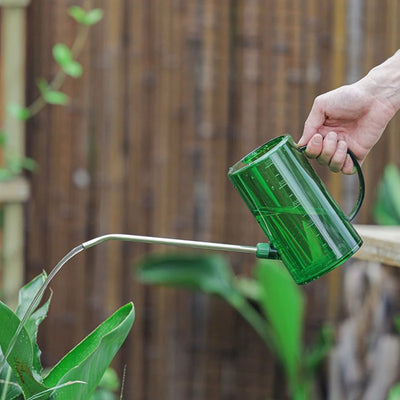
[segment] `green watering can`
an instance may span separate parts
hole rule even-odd
[[[273,139],[250,153],[229,169],[228,176],[268,238],[270,243],[259,243],[255,246],[249,246],[154,237],[123,234],[110,234],[98,237],[83,243],[74,250],[80,251],[109,240],[116,240],[180,246],[202,249],[251,253],[260,258],[281,259],[297,284],[305,284],[325,274],[341,264],[353,255],[362,246],[362,240],[349,221],[354,218],[361,206],[364,197],[365,185],[361,168],[355,156],[349,152],[358,173],[360,188],[357,203],[350,215],[346,216],[334,200],[308,161],[302,148],[298,148],[291,136],[285,135]]]
[[[362,246],[362,240],[349,221],[354,218],[361,206],[364,197],[365,185],[361,168],[355,156],[349,151],[351,157],[358,173],[360,188],[357,202],[350,215],[346,216],[334,200],[309,163],[303,151],[306,147],[299,148],[288,134],[273,139],[247,155],[229,170],[229,177],[275,249],[296,283],[304,284],[316,279],[337,267],[353,255]]]

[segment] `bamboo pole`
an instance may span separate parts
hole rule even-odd
[[[2,13],[1,38],[3,83],[2,85],[3,91],[2,95],[4,104],[15,103],[21,105],[25,105],[25,52],[26,30],[26,10],[29,0],[0,0],[0,4],[3,8]],[[23,225],[24,221],[23,206],[20,202],[11,202],[4,205],[3,249],[3,293],[5,302],[12,307],[16,304],[18,290],[22,284],[24,274],[23,269],[24,265],[23,252],[24,243],[23,236]],[[5,152],[12,152],[15,156],[22,157],[24,153],[25,144],[24,140],[25,126],[24,122],[12,117],[6,113],[3,118],[4,124],[4,131],[7,137]]]

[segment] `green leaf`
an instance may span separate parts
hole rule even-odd
[[[16,378],[8,364],[7,363],[2,372],[0,372],[0,399],[3,400],[18,400],[16,399],[23,400],[22,394],[22,390],[17,382]],[[1,351],[0,353],[0,359],[2,358]]]
[[[7,181],[13,178],[16,175],[13,172],[6,168],[0,168],[0,181]]]
[[[31,114],[29,109],[21,106],[15,103],[8,103],[7,106],[7,112],[12,116],[18,119],[22,120],[26,120],[30,118]]]
[[[86,11],[82,8],[78,6],[71,6],[68,10],[69,15],[77,22],[83,24],[84,24],[86,16]]]
[[[52,89],[51,85],[48,84],[44,79],[40,79],[37,84],[41,93],[41,94],[46,102],[50,104],[63,105],[67,104],[67,103],[69,99],[67,95],[61,92]]]
[[[387,400],[400,400],[400,384],[396,384],[398,385],[393,386],[390,391]]]
[[[254,329],[260,336],[268,346],[273,346],[273,339],[271,336],[269,327],[266,321],[251,305],[242,293],[243,289],[243,285],[235,280],[233,273],[225,258],[219,255],[202,255],[178,253],[180,254],[149,255],[138,262],[137,266],[136,275],[142,283],[179,287],[187,289],[197,290],[207,294],[216,295],[220,297],[237,310],[242,316]]]
[[[29,334],[25,328],[22,328],[12,349],[7,359],[8,363],[13,370],[20,386],[22,388],[25,397],[29,397],[43,390],[47,389],[41,381],[39,376],[34,372],[33,363],[34,356],[33,353],[33,346]],[[0,302],[0,325],[3,329],[0,329],[0,347],[3,354],[6,354],[9,345],[18,327],[20,320],[12,310],[7,307],[4,303]]]
[[[43,321],[47,314],[51,299],[51,296],[48,301],[39,308],[37,308],[26,322],[24,326],[31,340],[33,352],[33,368],[38,373],[42,372],[40,357],[41,352],[36,342],[39,324]],[[45,271],[19,290],[18,305],[16,310],[16,314],[21,321],[28,308],[34,299],[34,298],[42,286],[47,276]]]
[[[93,25],[97,23],[102,19],[103,15],[103,10],[99,9],[94,9],[87,11],[86,11],[82,8],[78,6],[73,6],[68,9],[69,14],[73,19],[79,23],[84,25],[89,26]]]
[[[70,50],[66,45],[62,44],[58,44],[53,47],[53,55],[56,61],[60,66],[65,73],[70,76],[76,78],[82,76],[82,68],[81,64],[73,59],[73,56]]]
[[[40,78],[37,83],[37,85],[43,97],[45,93],[52,90],[51,86],[48,83],[45,79],[41,78]]]
[[[54,399],[53,395],[61,389],[72,385],[84,385],[87,383],[80,381],[73,381],[71,382],[67,382],[63,384],[49,388],[38,393],[37,393],[26,400],[35,400],[48,399],[50,394],[51,395],[50,399]]]
[[[390,164],[385,167],[383,176],[378,186],[377,195],[373,210],[373,214],[376,222],[382,225],[400,225],[400,205],[398,200],[400,197],[400,171],[394,164]]]
[[[59,91],[51,90],[49,90],[43,93],[43,97],[46,102],[50,104],[59,105],[64,105],[68,103],[69,99],[67,95]]]
[[[53,48],[53,54],[54,58],[59,65],[63,68],[70,63],[73,59],[72,54],[69,48],[64,44],[56,44]]]
[[[115,370],[111,368],[107,368],[99,384],[99,386],[110,391],[116,391],[119,389],[120,383],[118,376]]]
[[[294,383],[297,378],[302,354],[302,333],[304,302],[302,293],[289,274],[283,266],[281,262],[268,260],[260,260],[257,264],[255,272],[256,277],[263,289],[262,294],[261,305],[266,317],[271,325],[275,337],[275,341],[277,348],[277,352],[285,368],[290,382]]]
[[[23,157],[21,160],[21,165],[23,169],[31,171],[35,171],[37,167],[37,163],[34,159],[27,157]]]
[[[93,9],[89,11],[86,14],[83,24],[87,26],[91,26],[99,22],[103,17],[103,10],[101,9]]]
[[[6,145],[7,141],[7,135],[4,131],[0,131],[0,147],[4,147]]]
[[[240,292],[243,296],[253,301],[259,302],[263,295],[262,292],[263,289],[259,283],[253,279],[241,277],[240,278],[236,278],[236,287]]]
[[[67,386],[57,390],[57,400],[84,399],[88,399],[98,385],[106,369],[123,343],[131,328],[134,320],[134,308],[132,303],[129,303],[118,310],[64,357],[49,373],[44,379],[44,383],[48,387],[58,386],[73,381],[81,381],[86,382],[86,385],[79,385]]]
[[[394,319],[394,323],[396,328],[399,334],[400,332],[400,316],[398,315],[396,315]]]
[[[334,333],[334,329],[329,325],[324,325],[322,328],[316,341],[307,352],[305,356],[304,364],[308,371],[310,375],[319,367],[321,363],[327,356],[331,350],[334,344],[335,340]]]
[[[81,76],[83,71],[82,68],[81,64],[79,62],[72,60],[69,63],[65,64],[62,68],[64,72],[68,75],[72,77],[77,78]]]
[[[144,258],[137,263],[136,275],[141,282],[148,284],[163,285],[179,287],[195,290],[224,297],[230,296],[232,292],[237,292],[233,285],[233,275],[225,259],[218,255],[201,255],[184,254],[175,254],[151,255]]]

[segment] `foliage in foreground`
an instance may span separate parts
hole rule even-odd
[[[374,220],[381,225],[400,225],[400,170],[393,164],[388,164],[384,170],[383,176],[379,183],[376,199],[373,210]]]
[[[225,259],[218,255],[197,255],[182,254],[178,255],[152,255],[141,260],[137,266],[136,275],[140,281],[147,284],[164,285],[196,290],[220,297],[237,310],[255,330],[264,342],[275,354],[283,366],[286,376],[291,399],[300,400],[308,400],[313,398],[314,380],[315,372],[328,353],[333,343],[333,332],[327,327],[323,327],[319,340],[310,349],[306,349],[302,341],[304,301],[303,294],[279,261],[261,260],[257,263],[253,279],[236,277]]]
[[[119,309],[65,356],[45,375],[40,360],[40,350],[36,342],[38,327],[47,314],[51,298],[33,312],[20,332],[8,357],[4,361],[4,355],[8,353],[8,348],[17,330],[20,321],[42,285],[46,277],[44,272],[22,288],[19,293],[19,303],[15,312],[0,301],[0,365],[4,363],[4,367],[0,370],[0,400],[48,400],[52,399],[63,400],[85,400],[89,399],[98,385],[106,370],[127,336],[132,326],[135,314],[133,304],[129,303]]]

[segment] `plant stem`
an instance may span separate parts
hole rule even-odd
[[[82,51],[85,43],[88,37],[89,27],[83,25],[79,25],[79,29],[76,37],[72,46],[71,51],[73,58],[78,58]],[[39,113],[47,104],[43,96],[39,96],[37,99],[32,102],[33,103],[26,108],[29,110],[30,118]],[[50,87],[55,90],[59,90],[65,81],[67,76],[64,71],[60,69],[56,74],[52,81],[49,84]]]
[[[275,346],[274,345],[275,341],[274,334],[272,330],[265,319],[251,306],[246,298],[238,293],[226,298],[227,302],[237,310],[242,316],[253,328],[258,334],[265,344],[276,354]]]

